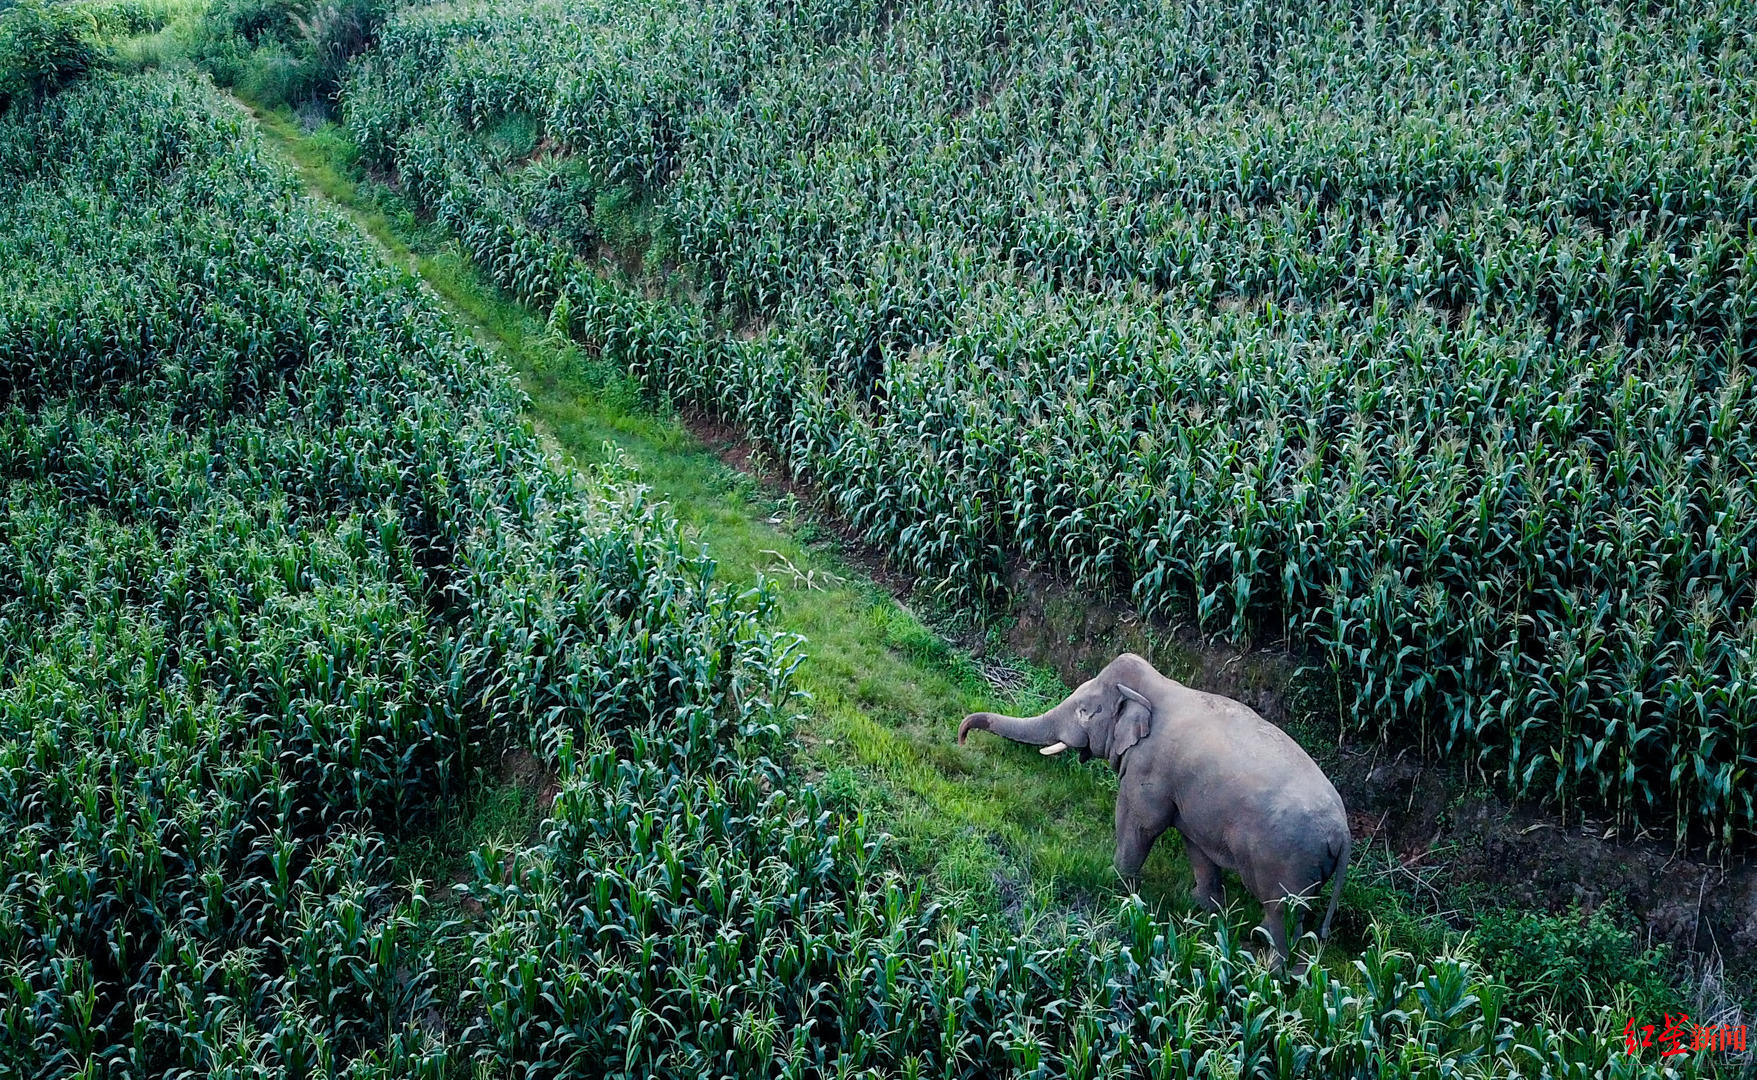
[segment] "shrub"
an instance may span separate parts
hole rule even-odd
[[[372,45],[389,6],[388,0],[331,0],[316,5],[293,20],[298,31],[297,44],[308,66],[313,94],[330,95],[339,86],[352,59]]]
[[[206,6],[199,0],[74,0],[73,6],[91,17],[99,34],[104,38],[149,34],[161,31],[202,11]]]
[[[1587,913],[1576,907],[1563,914],[1527,913],[1512,909],[1483,910],[1472,933],[1477,955],[1496,972],[1509,989],[1508,1006],[1519,1015],[1580,1019],[1590,1007],[1609,1005],[1619,987],[1642,1014],[1657,1015],[1677,1008],[1676,995],[1666,976],[1667,953],[1663,947],[1644,946],[1604,905]]]
[[[251,45],[267,42],[284,42],[292,39],[296,31],[297,21],[304,8],[304,0],[214,0],[206,14],[209,33],[218,38],[237,38]]]
[[[195,52],[216,78],[258,104],[269,106],[326,100],[336,91],[352,59],[371,45],[389,7],[386,0],[219,0],[207,13]]]
[[[90,15],[76,8],[40,0],[24,0],[8,9],[0,10],[0,112],[17,100],[46,95],[81,77],[97,65],[96,26]]]

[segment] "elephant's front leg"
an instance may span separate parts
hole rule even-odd
[[[1130,892],[1138,892],[1141,870],[1155,841],[1170,825],[1175,816],[1175,807],[1166,807],[1151,799],[1144,799],[1125,782],[1119,791],[1116,806],[1116,844],[1114,865]]]

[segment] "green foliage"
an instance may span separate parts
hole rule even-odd
[[[1432,914],[1423,902],[1429,898],[1398,890],[1384,871],[1389,858],[1378,849],[1369,846],[1356,849],[1352,857],[1344,897],[1336,916],[1336,935],[1351,940],[1364,940],[1377,933],[1415,955],[1435,955],[1455,948],[1460,936],[1445,919]],[[1494,965],[1484,959],[1485,968],[1495,971]]]
[[[201,0],[190,0],[186,3],[169,3],[164,23],[158,26],[156,10],[144,30],[106,34],[104,49],[110,65],[120,70],[136,72],[183,63],[197,52],[197,44],[201,37],[202,18],[205,5]]]
[[[233,87],[250,100],[268,107],[325,101],[337,89],[354,57],[371,45],[390,7],[388,0],[217,0],[207,8],[191,52],[217,79]]]
[[[313,4],[294,20],[299,33],[296,41],[307,64],[314,93],[328,95],[340,85],[353,58],[371,45],[390,7],[389,0],[330,0]]]
[[[825,806],[834,812],[843,814],[852,813],[862,805],[862,786],[854,770],[847,766],[840,766],[829,771],[816,785]]]
[[[279,45],[263,45],[241,56],[232,71],[231,88],[247,100],[267,105],[300,104],[312,99],[314,89],[309,66],[304,58]]]
[[[26,1075],[554,1076],[1093,1075],[1429,1076],[1441,1063],[1458,1075],[1650,1076],[1654,1067],[1625,1057],[1610,1027],[1555,1029],[1504,1017],[1500,990],[1464,957],[1414,958],[1377,942],[1344,983],[1321,971],[1290,985],[1264,969],[1224,923],[1167,922],[1133,900],[1098,922],[1059,921],[1025,934],[957,923],[886,866],[882,837],[791,779],[771,755],[791,711],[795,644],[762,628],[771,594],[716,588],[711,561],[688,553],[675,525],[612,469],[577,482],[553,470],[522,421],[505,372],[436,312],[428,296],[301,197],[211,87],[159,76],[101,81],[0,125],[0,175],[20,197],[0,204],[0,469],[9,481],[0,520],[0,731],[0,1060]],[[486,799],[462,828],[476,844],[462,892],[476,914],[435,925],[433,886],[394,875],[386,840],[429,820],[509,743],[536,753],[560,787],[535,838],[521,835],[522,798]],[[455,970],[467,1025],[439,1036],[427,1014]],[[974,846],[947,867],[973,885],[993,869]]]
[[[0,10],[0,112],[7,109],[16,101],[44,96],[81,77],[98,65],[99,58],[95,40],[99,29],[91,16],[81,9],[40,0],[25,0]]]
[[[147,35],[162,31],[200,11],[206,6],[201,0],[74,0],[69,6],[90,17],[99,35],[107,39],[135,35]]]
[[[302,6],[286,0],[213,0],[205,15],[211,32],[219,37],[236,37],[251,45],[290,40],[294,34]]]
[[[488,135],[489,142],[498,156],[504,160],[515,162],[529,157],[537,147],[539,135],[538,123],[536,118],[523,114],[513,113],[500,118]]]
[[[1658,821],[1724,848],[1757,827],[1757,600],[1751,331],[1757,264],[1749,228],[1757,196],[1757,29],[1750,4],[1342,0],[1295,4],[940,0],[908,5],[520,1],[415,7],[398,14],[348,85],[343,111],[366,156],[458,235],[477,264],[523,302],[568,302],[573,333],[663,397],[732,418],[833,498],[859,533],[954,604],[996,602],[1014,559],[1054,564],[1080,585],[1239,640],[1285,636],[1333,670],[1347,726],[1442,753],[1469,755],[1511,793],[1603,808],[1625,826]],[[638,192],[690,288],[670,301],[618,287],[597,260],[599,191]],[[592,230],[558,212],[553,166],[502,161],[483,149],[483,133],[513,114],[539,117],[546,144],[591,174]]]
[[[599,234],[615,249],[641,254],[651,244],[654,227],[652,208],[643,203],[638,192],[626,185],[618,185],[596,192],[591,209],[592,221]]]
[[[0,282],[0,580],[0,712],[0,971],[0,1059],[27,1076],[221,1074],[250,1065],[292,1075],[430,1075],[448,1054],[420,1025],[434,987],[433,953],[411,929],[424,922],[424,892],[392,878],[385,841],[459,791],[485,754],[510,743],[546,754],[584,739],[625,752],[662,731],[682,745],[769,739],[787,666],[781,646],[756,628],[763,601],[714,588],[711,563],[686,555],[676,529],[634,489],[607,475],[582,483],[552,472],[503,370],[445,321],[411,279],[382,267],[369,247],[296,196],[290,176],[266,165],[244,118],[210,89],[180,78],[154,77],[81,86],[1,125]]]
[[[955,912],[961,913],[960,922],[968,922],[992,912],[998,906],[1000,881],[1005,871],[1003,861],[992,843],[968,828],[954,834],[951,840],[937,856],[934,895]]]
[[[1659,1015],[1676,1008],[1675,994],[1667,981],[1665,950],[1641,944],[1602,906],[1587,914],[1576,909],[1557,915],[1494,908],[1480,912],[1473,934],[1476,955],[1495,971],[1508,988],[1508,1008],[1524,1016],[1555,1016],[1569,1021],[1589,1014],[1590,1007],[1614,1004],[1606,998],[1612,987],[1622,987],[1637,1015]]]

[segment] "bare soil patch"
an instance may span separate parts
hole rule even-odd
[[[503,754],[500,765],[500,777],[502,781],[512,783],[531,792],[534,796],[536,813],[540,817],[547,814],[560,790],[557,776],[535,755],[524,748],[513,748]]]

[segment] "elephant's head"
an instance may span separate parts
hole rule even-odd
[[[1043,755],[1056,755],[1071,747],[1108,760],[1114,769],[1120,767],[1124,753],[1147,735],[1152,725],[1154,707],[1149,697],[1156,674],[1145,660],[1133,654],[1123,654],[1097,675],[1074,690],[1063,702],[1036,717],[1020,718],[985,712],[969,714],[962,722],[957,736],[961,745],[971,730],[986,730],[1018,742],[1039,746]]]

